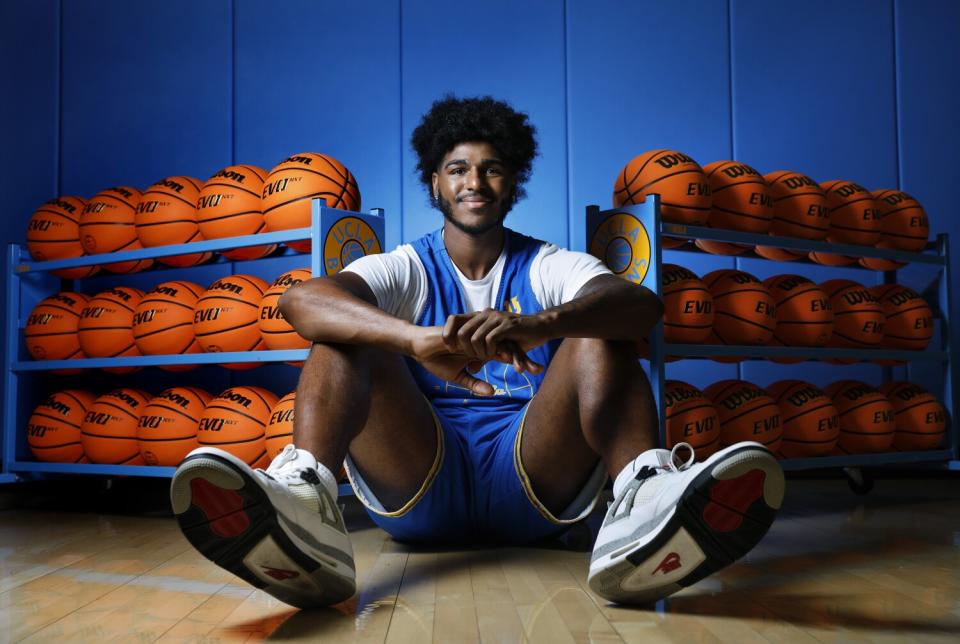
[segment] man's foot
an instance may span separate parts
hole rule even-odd
[[[702,463],[694,464],[692,448],[682,442],[671,450],[648,450],[618,475],[614,485],[614,497],[600,529],[591,560],[588,581],[592,590],[609,601],[637,604],[655,601],[693,584],[740,558],[754,547],[768,530],[782,502],[785,485],[782,469],[770,452],[759,443],[741,442],[721,450]],[[689,460],[678,465],[675,460],[678,449],[690,450]]]
[[[252,469],[239,459],[218,448],[202,448],[192,451],[176,470],[171,485],[171,502],[181,530],[193,546],[213,562],[286,603],[302,608],[332,605],[351,597],[355,591],[355,572],[352,548],[341,514],[330,488],[336,489],[332,477],[324,484],[317,470],[317,461],[307,452],[288,445],[273,461],[266,471]]]

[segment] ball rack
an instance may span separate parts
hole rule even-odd
[[[114,367],[152,367],[164,365],[219,365],[231,363],[280,363],[306,360],[309,349],[138,356],[65,360],[32,360],[25,349],[23,324],[32,309],[41,299],[59,290],[60,280],[50,273],[56,270],[209,251],[215,251],[307,240],[311,240],[310,265],[313,276],[337,272],[356,257],[382,250],[384,235],[383,209],[362,213],[327,208],[321,199],[312,199],[311,227],[251,235],[42,262],[33,261],[24,246],[8,244],[6,272],[6,306],[3,425],[0,434],[0,483],[18,482],[62,474],[121,476],[171,477],[176,468],[159,466],[53,463],[33,460],[24,429],[32,410],[48,392],[37,391],[26,378],[59,369],[95,369]],[[218,255],[216,259],[201,266],[235,261]],[[143,273],[161,273],[169,268],[161,266]],[[269,258],[241,260],[244,264]],[[342,494],[349,490],[349,485],[340,485]],[[289,248],[282,252],[295,255]]]
[[[767,262],[820,265],[806,259],[806,252],[816,251],[853,256],[885,259],[930,267],[938,273],[937,295],[935,301],[928,301],[939,324],[939,345],[921,351],[689,344],[665,343],[661,323],[656,326],[650,338],[650,364],[651,384],[661,420],[660,433],[662,445],[667,443],[663,419],[665,380],[665,358],[669,355],[693,360],[727,356],[740,356],[748,360],[765,360],[771,358],[799,358],[810,360],[837,358],[860,361],[893,360],[939,366],[942,374],[942,393],[939,397],[947,412],[948,422],[944,447],[935,450],[914,452],[890,452],[788,459],[781,461],[785,471],[843,467],[853,487],[870,489],[860,468],[905,463],[937,464],[949,469],[960,469],[958,458],[958,422],[954,411],[959,383],[955,346],[951,352],[952,293],[948,236],[941,233],[920,252],[913,252],[748,233],[706,227],[682,225],[661,221],[659,195],[651,195],[642,203],[601,211],[598,206],[587,206],[587,239],[590,252],[606,262],[616,274],[646,286],[660,295],[660,274],[662,263],[661,236],[691,240],[699,239],[741,244],[753,247],[760,245],[804,252],[804,257],[788,262],[759,258]],[[705,253],[689,242],[680,247],[668,249],[675,252],[692,252],[713,257],[726,257]],[[896,270],[882,272],[884,283],[896,283]],[[892,368],[885,365],[883,381],[892,381]],[[855,265],[843,267],[878,272]],[[788,369],[802,363],[778,365]]]

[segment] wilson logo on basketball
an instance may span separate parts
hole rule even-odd
[[[279,286],[288,287],[299,284],[304,280],[297,278],[293,277],[290,273],[285,273],[273,282],[271,286],[274,287]]]
[[[76,299],[71,298],[60,293],[49,297],[47,299],[66,304],[70,307],[74,307],[77,303]]]
[[[821,391],[812,387],[801,389],[787,397],[787,401],[795,407],[800,407],[805,403],[822,397],[823,395]]]
[[[185,409],[189,404],[189,400],[185,397],[173,391],[168,390],[162,393],[159,397],[162,399],[168,400],[173,403]]]
[[[123,188],[119,187],[114,187],[106,190],[105,192],[114,192],[120,194],[128,199],[132,197],[133,193]]]
[[[110,392],[106,395],[117,399],[126,403],[134,408],[138,407],[140,403],[137,399],[120,390],[117,390]]]
[[[62,402],[51,396],[49,397],[40,404],[40,407],[51,410],[62,415],[67,416],[70,414],[71,410],[70,406]]]
[[[722,406],[729,410],[734,410],[745,403],[765,395],[761,390],[750,387],[734,392],[725,398],[719,401]]]
[[[130,294],[122,290],[116,289],[110,289],[106,292],[114,296],[127,302],[129,302],[131,298]]]
[[[742,176],[760,176],[759,172],[753,168],[742,164],[733,165],[722,168],[721,171],[724,175],[730,178],[738,178]]]
[[[787,187],[793,190],[797,190],[806,187],[817,187],[819,190],[819,185],[807,176],[799,175],[793,175],[785,179],[782,183]]]
[[[665,169],[669,169],[683,163],[696,163],[696,161],[687,155],[680,153],[670,153],[672,154],[667,154],[655,159],[655,163],[657,164]]]
[[[651,574],[654,575],[661,571],[665,575],[682,567],[681,559],[678,553],[672,552],[665,557]]]
[[[51,205],[59,208],[73,214],[77,208],[68,202],[64,201],[55,198],[46,202],[46,205]]]
[[[234,293],[241,296],[243,292],[243,287],[237,284],[231,283],[229,282],[217,281],[209,287],[208,291],[220,290]]]
[[[246,178],[246,176],[242,174],[235,171],[229,170],[222,170],[212,175],[211,179],[221,177],[228,179],[233,180],[239,183],[243,183]]]
[[[156,186],[160,186],[169,188],[179,193],[183,190],[184,186],[177,182],[169,179],[165,179],[153,184]]]
[[[178,289],[167,286],[158,286],[148,292],[148,295],[153,294],[160,294],[167,295],[172,297],[176,297],[180,291]]]
[[[287,162],[300,163],[306,165],[311,165],[312,161],[311,157],[295,155],[287,158],[281,163],[289,163]]]
[[[848,197],[858,193],[867,193],[866,189],[859,185],[854,183],[850,183],[841,186],[835,189],[834,193],[841,197]]]
[[[252,402],[252,400],[240,394],[228,389],[217,396],[216,399],[221,400],[228,400],[239,404],[244,407],[249,407]]]

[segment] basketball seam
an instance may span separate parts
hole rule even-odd
[[[178,323],[164,328],[148,332],[140,335],[134,334],[135,340],[137,340],[151,336],[168,330],[182,327],[187,326],[193,326],[193,321]]]
[[[199,423],[199,418],[195,418],[189,415],[182,410],[167,406],[163,404],[159,403],[152,403],[147,406],[149,407],[154,407],[167,410],[176,413],[185,417],[192,422]],[[146,408],[143,415],[146,415]]]
[[[830,407],[834,407],[835,408],[832,402],[828,400],[828,401],[821,405],[817,407],[806,409],[799,413],[789,417],[782,419],[784,424],[787,422],[803,416],[809,413],[822,409]]]
[[[220,409],[225,411],[229,411],[240,415],[252,420],[263,427],[267,426],[265,422],[261,421],[255,417],[238,410],[231,408],[218,405],[213,402],[205,408],[205,418],[206,416],[206,411],[210,409]]]
[[[141,202],[143,202],[145,197],[150,194],[160,195],[173,198],[178,200],[196,209],[196,204],[191,202],[184,198],[178,195],[158,190],[149,190],[141,195]]]
[[[209,300],[218,299],[240,303],[251,306],[254,308],[259,309],[259,302],[255,304],[245,300],[217,293],[213,294],[205,295],[199,299],[195,308],[196,310],[200,310],[202,304]]]
[[[74,428],[79,429],[81,428],[81,424],[76,424],[59,417],[49,415],[39,411],[35,411],[30,417],[38,416],[43,418],[47,418],[52,420],[56,420]]]
[[[201,194],[198,198],[198,202],[204,190],[212,186],[220,186],[238,189],[258,198],[258,199],[262,198],[262,194],[260,194],[243,186],[232,183],[212,182],[207,182],[203,187]]]
[[[262,210],[248,210],[227,215],[223,215],[215,217],[206,218],[200,219],[198,216],[198,225],[201,225],[205,223],[226,219],[243,215],[252,214],[260,214],[262,217]]]
[[[332,197],[337,196],[332,192],[322,191],[300,196],[270,207],[263,210],[264,215],[272,210],[306,199],[323,196],[328,196]]]
[[[252,325],[257,324],[257,320],[253,320],[253,321],[232,327],[221,329],[215,331],[205,332],[196,332],[195,335],[197,337],[204,337],[218,334],[247,327]]]
[[[635,191],[628,193],[631,199],[635,196],[651,186],[665,179],[687,173],[696,173],[701,175],[703,174],[702,169],[698,170],[692,168],[688,168],[668,173],[661,176],[636,189]]]

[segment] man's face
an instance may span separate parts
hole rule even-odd
[[[501,224],[514,203],[515,187],[514,175],[504,164],[495,148],[487,142],[466,142],[458,145],[445,155],[433,177],[433,190],[440,209],[448,221],[463,232],[474,235],[482,234]]]

